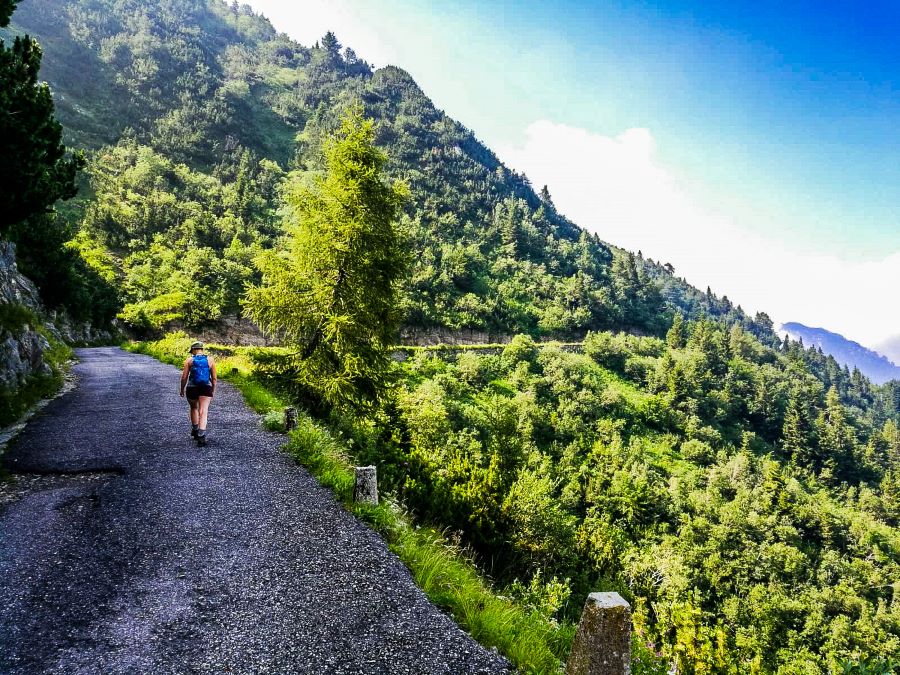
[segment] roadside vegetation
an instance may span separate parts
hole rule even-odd
[[[298,417],[298,428],[288,435],[285,450],[324,485],[332,490],[345,507],[383,536],[390,548],[409,568],[416,582],[432,602],[446,611],[481,644],[499,649],[523,673],[556,673],[566,657],[575,628],[570,622],[561,624],[546,615],[497,591],[476,565],[471,551],[449,538],[447,528],[417,524],[399,500],[396,492],[386,491],[380,482],[381,502],[378,506],[355,504],[352,499],[355,461],[352,438],[345,435],[345,425],[334,426],[301,410]],[[238,347],[210,344],[206,349],[215,356],[220,377],[237,388],[251,408],[261,415],[261,424],[271,431],[284,432],[284,408],[289,399],[284,393],[274,393],[272,381],[259,377],[252,364],[261,351],[271,358],[280,350]],[[192,340],[186,333],[173,333],[158,341],[125,344],[126,349],[151,356],[180,368]]]
[[[847,473],[865,470],[869,447],[855,444],[846,464],[823,473],[775,445],[721,425],[698,425],[663,391],[653,391],[639,376],[604,366],[611,349],[662,364],[675,355],[695,357],[701,329],[726,337],[723,329],[691,327],[686,344],[671,348],[662,340],[610,334],[591,335],[579,354],[519,337],[496,354],[464,349],[422,350],[396,367],[399,384],[393,401],[371,416],[333,410],[324,416],[301,412],[300,428],[290,436],[289,451],[355,512],[382,533],[435,602],[449,611],[484,644],[494,645],[526,671],[553,672],[554,665],[535,656],[535,651],[564,658],[586,593],[598,589],[620,591],[635,607],[635,672],[664,672],[676,661],[682,672],[852,672],[890,672],[889,659],[897,660],[897,616],[892,594],[900,544],[890,493],[846,480]],[[279,349],[212,347],[225,377],[232,379],[271,428],[277,428],[290,393],[262,394],[279,383],[253,367],[261,352],[267,362]],[[376,509],[351,505],[352,465],[375,463],[386,504]],[[140,346],[143,352],[180,365],[191,338],[183,334]],[[457,577],[458,564],[502,604],[478,600]],[[888,453],[898,452],[894,423],[887,422],[872,444]],[[517,656],[516,631],[505,631],[522,620],[533,626],[521,636],[528,656]],[[817,419],[824,425],[841,416],[825,407]],[[470,615],[479,606],[494,607],[485,619]],[[772,364],[786,365],[789,357],[771,352]],[[722,403],[721,390],[713,386],[705,396]],[[771,649],[773,636],[792,648]],[[700,401],[684,398],[691,410]]]
[[[559,215],[547,188],[537,191],[460,125],[440,112],[404,71],[391,67],[375,71],[330,33],[312,48],[293,43],[246,7],[212,0],[136,5],[124,0],[29,0],[0,34],[14,46],[0,48],[0,70],[20,77],[16,93],[44,124],[0,136],[32,140],[3,166],[21,180],[20,168],[51,157],[39,181],[6,192],[0,234],[19,243],[23,270],[35,278],[47,307],[99,324],[116,317],[139,336],[158,336],[176,326],[195,331],[243,312],[285,343],[280,349],[214,347],[222,376],[235,384],[273,430],[286,403],[301,407],[300,427],[289,436],[288,451],[385,537],[432,599],[486,645],[496,646],[525,672],[555,672],[566,655],[586,593],[616,589],[635,609],[635,673],[749,673],[888,672],[900,655],[900,382],[877,387],[819,351],[779,337],[763,312],[751,317],[724,297],[690,287],[667,265],[616,249]],[[405,362],[392,360],[392,342],[400,325],[517,335],[510,343],[481,350],[404,350]],[[48,87],[36,79],[42,56],[36,44],[12,33],[36,26],[60,54],[49,66],[70,136],[87,149],[84,200],[51,210],[57,197],[72,196],[82,157],[63,146]],[[385,503],[377,508],[352,505],[349,498],[353,464],[376,464]],[[177,333],[132,347],[180,366],[191,338]],[[9,414],[51,385],[57,372],[20,394],[0,397]],[[12,306],[0,318],[12,325],[32,320]],[[581,342],[581,350],[535,341],[549,337]],[[50,363],[62,362],[65,348],[53,345]],[[0,3],[0,27],[16,3]]]

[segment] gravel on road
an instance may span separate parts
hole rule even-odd
[[[220,384],[210,411],[209,446],[199,449],[190,438],[186,403],[178,397],[178,371],[149,357],[130,354],[116,348],[78,349],[78,387],[50,404],[30,422],[2,459],[21,487],[14,500],[0,505],[0,673],[404,673],[419,674],[508,672],[511,666],[495,652],[484,649],[428,601],[407,570],[375,532],[351,516],[326,489],[280,451],[284,438],[261,429],[257,417],[227,383]]]

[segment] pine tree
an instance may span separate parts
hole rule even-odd
[[[675,314],[672,325],[667,334],[666,339],[668,346],[674,349],[680,349],[684,348],[687,342],[687,329],[682,314],[679,312]]]
[[[84,162],[81,156],[68,156],[62,141],[62,126],[53,118],[54,106],[49,86],[38,81],[42,52],[37,42],[29,37],[16,37],[10,49],[0,39],[0,236],[9,236],[11,228],[31,217],[48,213],[57,200],[70,198],[76,193],[74,178]],[[0,25],[7,25],[15,5],[8,0],[0,0]]]
[[[796,396],[791,395],[785,415],[782,436],[782,446],[786,454],[791,457],[799,464],[805,464],[809,459],[809,436],[802,408]]]
[[[265,331],[281,336],[296,349],[289,359],[293,378],[300,386],[313,391],[329,404],[363,406],[378,399],[386,386],[390,360],[388,350],[394,340],[398,322],[398,285],[407,267],[407,256],[395,218],[407,192],[403,184],[386,185],[379,176],[386,157],[374,145],[373,122],[362,117],[361,107],[353,107],[343,118],[339,132],[325,144],[325,174],[309,185],[298,185],[286,199],[293,216],[288,224],[292,235],[289,250],[281,254],[268,252],[258,262],[264,277],[261,286],[249,290],[246,305],[248,313]]]
[[[547,205],[552,208],[554,208],[553,201],[547,185],[544,185],[541,190],[539,195],[541,200],[543,204]]]
[[[851,460],[855,444],[852,429],[846,421],[846,415],[840,400],[836,387],[832,386],[827,393],[825,403],[825,410],[820,414],[817,425],[819,429],[819,443],[820,455],[826,460],[832,460],[839,469],[844,468]]]
[[[900,469],[900,430],[895,422],[892,419],[885,422],[879,434],[885,447],[886,459],[890,466]]]
[[[9,23],[11,15],[14,11],[17,4],[17,0],[0,0],[0,27],[6,27]]]
[[[328,31],[322,39],[321,42],[321,46],[332,60],[340,60],[341,45],[335,35],[332,31]]]

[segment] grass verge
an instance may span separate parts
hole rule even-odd
[[[353,463],[345,447],[328,428],[301,411],[298,417],[298,428],[289,434],[286,451],[309,471],[322,484],[331,489],[349,511],[375,529],[410,570],[416,582],[434,604],[446,611],[481,644],[488,648],[495,647],[522,673],[560,673],[574,634],[575,626],[557,624],[493,591],[467,555],[434,529],[415,526],[400,506],[387,498],[377,506],[355,504],[352,499],[354,480]],[[218,374],[241,391],[250,407],[264,416],[263,423],[268,429],[277,430],[285,402],[254,378],[251,364],[243,349],[208,344],[206,349],[216,357]],[[159,341],[125,344],[124,348],[181,367],[192,339],[185,334],[173,334]]]

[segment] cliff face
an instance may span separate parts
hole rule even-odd
[[[50,368],[44,360],[44,353],[49,347],[49,342],[38,330],[38,324],[42,309],[37,289],[31,281],[18,272],[15,257],[15,244],[0,241],[0,387],[14,389],[22,385],[31,375],[50,374]]]

